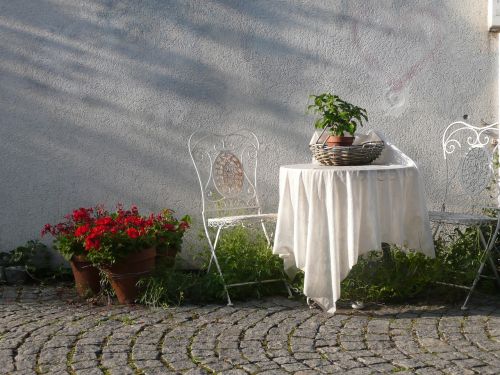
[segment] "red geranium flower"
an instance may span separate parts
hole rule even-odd
[[[93,249],[98,250],[100,247],[100,241],[95,237],[91,235],[89,235],[85,240],[85,245],[84,245],[86,250],[89,251]]]
[[[175,231],[175,225],[168,223],[167,222],[164,226],[164,230],[165,229],[169,231]]]
[[[111,225],[113,224],[113,220],[111,217],[107,216],[100,218],[95,221],[95,224],[99,226],[106,226]]]
[[[74,234],[76,238],[84,235],[88,232],[90,228],[89,224],[84,224],[76,229]]]
[[[75,222],[88,221],[90,220],[90,215],[93,211],[93,209],[91,208],[80,208],[78,209],[73,211],[72,215],[73,219]]]
[[[139,231],[135,228],[128,228],[127,231],[127,235],[132,239],[138,238],[139,236]]]
[[[53,228],[51,224],[45,224],[44,227],[41,232],[41,236],[43,236],[47,234],[48,233],[53,234],[53,229],[51,228]]]

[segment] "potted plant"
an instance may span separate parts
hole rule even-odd
[[[54,247],[64,258],[70,262],[71,267],[75,281],[75,285],[78,293],[81,297],[88,297],[99,293],[100,289],[100,282],[99,271],[87,258],[87,253],[84,247],[84,241],[82,234],[86,232],[87,228],[96,220],[95,213],[93,208],[79,208],[64,217],[64,221],[54,225],[46,224],[41,232],[42,237],[49,234],[55,238],[54,243]]]
[[[343,100],[338,96],[330,93],[325,93],[318,95],[311,95],[309,98],[313,100],[313,104],[308,105],[307,110],[322,116],[315,121],[315,128],[320,129],[328,129],[329,135],[326,142],[329,147],[336,146],[351,146],[354,140],[354,134],[358,126],[363,126],[363,120],[368,120],[365,109],[356,106]]]
[[[151,273],[155,266],[156,248],[162,250],[180,243],[179,238],[189,226],[189,216],[184,217],[179,223],[174,219],[170,210],[157,214],[152,214],[147,217],[140,214],[137,207],[133,206],[128,210],[123,209],[122,205],[118,205],[116,212],[109,212],[101,208],[96,209],[96,219],[80,233],[80,238],[83,242],[89,260],[105,272],[117,296],[119,302],[123,304],[133,303],[139,292],[137,285],[139,279]]]

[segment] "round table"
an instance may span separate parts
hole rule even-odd
[[[273,251],[284,259],[285,271],[292,277],[298,269],[305,271],[304,294],[315,301],[327,311],[333,313],[335,309],[335,302],[340,296],[340,284],[357,261],[358,257],[372,250],[380,250],[382,242],[398,245],[405,249],[412,249],[434,257],[434,246],[419,171],[410,158],[405,164],[375,164],[360,166],[324,166],[316,164],[302,164],[281,166],[279,179],[280,191],[277,225]]]

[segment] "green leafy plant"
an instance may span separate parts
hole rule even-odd
[[[464,297],[464,289],[454,288],[447,284],[470,286],[478,270],[482,254],[477,231],[473,228],[461,229],[456,227],[451,234],[435,240],[436,258],[429,258],[419,253],[413,252],[407,252],[392,246],[389,252],[371,252],[365,256],[360,258],[347,277],[342,283],[342,299],[384,302],[400,302],[420,298],[437,299],[441,302],[450,302],[461,301]],[[478,286],[478,292],[491,293],[496,289],[493,280],[483,280]],[[499,267],[499,260],[497,255],[496,266]]]
[[[5,267],[14,266],[22,266],[33,271],[39,268],[48,268],[50,265],[50,257],[48,249],[46,245],[36,240],[29,240],[25,244],[15,248],[9,252],[4,253],[0,253],[0,265]]]
[[[165,307],[179,305],[186,301],[190,301],[198,303],[217,302],[222,302],[222,298],[217,297],[222,286],[220,279],[211,274],[201,271],[184,270],[178,267],[160,267],[156,269],[154,274],[146,278],[140,280],[138,284],[142,291],[138,300],[139,303],[153,307]]]
[[[349,275],[341,284],[342,298],[352,300],[398,302],[414,298],[425,292],[434,281],[436,274],[436,261],[420,253],[412,251],[406,252],[394,247],[384,252],[374,251],[358,259],[358,263],[354,266]]]
[[[330,93],[325,93],[318,95],[310,95],[309,98],[313,100],[312,104],[308,105],[307,109],[308,113],[312,112],[321,116],[315,122],[316,129],[328,129],[331,135],[336,136],[343,136],[345,132],[354,135],[358,126],[363,126],[363,122],[368,120],[366,110],[343,100],[338,96]]]
[[[442,237],[436,241],[436,259],[439,263],[440,271],[436,278],[440,282],[471,286],[481,262],[483,250],[480,244],[479,234],[475,228],[470,227],[463,230],[459,228],[455,228],[452,234]],[[483,280],[478,287],[485,292],[491,292],[495,285],[487,280]],[[493,277],[493,273],[488,262],[486,266],[483,270],[483,274]],[[484,226],[483,230],[488,237],[493,228]],[[495,266],[499,267],[498,251],[494,249],[493,256],[497,255]],[[497,239],[497,244],[496,249],[498,249],[500,240]]]
[[[51,259],[50,252],[47,246],[38,240],[29,240],[23,245],[17,247],[9,252],[0,253],[0,266],[7,267],[17,266],[18,267],[24,267],[26,271],[33,281],[43,282],[58,281],[62,281],[67,280],[70,273],[68,269],[60,266],[55,266],[51,264]]]
[[[235,227],[224,231],[221,236],[217,250],[218,260],[223,273],[226,284],[272,279],[284,279],[282,260],[278,256],[273,255],[262,232],[253,228]],[[205,251],[202,258],[203,266],[201,271],[187,271],[179,267],[159,267],[153,275],[140,281],[140,285],[143,290],[139,303],[155,306],[176,305],[184,301],[201,302],[225,302],[225,296],[222,281],[213,263],[209,272],[205,272],[211,260],[209,252]],[[260,284],[230,289],[231,299],[238,300],[259,297],[266,295],[283,294],[286,290],[281,282],[266,284]]]
[[[256,228],[235,227],[227,230],[220,238],[217,253],[219,263],[223,273],[226,284],[247,282],[259,280],[276,279],[285,279],[282,259],[273,254],[262,231]],[[284,288],[283,283],[276,283],[262,284],[233,288],[230,289],[232,299],[246,298],[248,296],[260,297],[262,295],[268,295],[274,293],[284,293]],[[212,272],[216,272],[215,266],[212,264]],[[220,290],[220,297],[224,296],[223,290]]]

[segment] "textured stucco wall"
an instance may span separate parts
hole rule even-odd
[[[437,187],[444,178],[439,152],[440,132],[446,124],[468,113],[472,121],[497,120],[497,39],[487,32],[487,1],[469,0],[370,0],[277,1],[183,0],[30,0],[0,0],[0,193],[3,211],[0,220],[0,250],[5,250],[37,236],[43,223],[56,221],[71,208],[96,204],[135,203],[147,211],[169,207],[197,218],[199,190],[186,148],[187,137],[196,129],[230,130],[242,127],[254,130],[263,142],[260,174],[262,198],[266,210],[277,210],[279,165],[311,160],[307,145],[311,134],[313,118],[304,114],[308,94],[332,90],[353,103],[366,107],[370,118],[367,128],[378,129],[415,160],[421,168],[431,207],[437,202]]]

